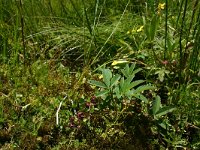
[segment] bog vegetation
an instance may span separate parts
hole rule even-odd
[[[136,149],[200,149],[200,31],[200,0],[86,0],[0,0],[0,125],[0,149],[55,149],[90,149],[94,150],[109,149]]]

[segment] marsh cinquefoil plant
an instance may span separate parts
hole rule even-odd
[[[129,67],[127,63],[126,67],[120,70],[121,75],[117,73],[118,74],[113,74],[111,70],[109,69],[100,69],[103,75],[103,79],[102,83],[101,81],[90,80],[89,83],[95,86],[100,88],[100,91],[96,93],[96,97],[100,97],[104,100],[103,105],[106,106],[110,106],[115,108],[116,109],[120,107],[121,107],[122,101],[126,99],[131,100],[135,98],[139,99],[145,102],[148,102],[147,98],[141,93],[144,92],[142,91],[156,89],[153,86],[145,84],[141,85],[146,81],[142,80],[134,80],[136,73],[140,72],[143,69],[135,69],[135,64],[133,64]]]
[[[140,68],[136,69],[135,63],[130,66],[127,64],[122,70],[121,68],[118,75],[118,73],[114,73],[109,69],[100,69],[103,75],[103,81],[90,80],[89,83],[99,88],[99,90],[96,94],[96,97],[100,97],[103,99],[103,103],[102,103],[104,107],[110,107],[115,109],[116,110],[121,107],[124,100],[128,101],[135,100],[140,100],[145,103],[149,103],[149,102],[148,98],[144,95],[144,91],[151,90],[155,89],[155,87],[149,84],[145,84],[145,80],[134,80],[137,73],[141,71],[142,69]],[[157,97],[153,103],[152,110],[152,114],[155,118],[156,115],[161,116],[173,110],[172,108],[165,107],[161,109],[161,102],[159,96],[157,96]],[[157,114],[159,113],[160,115]]]

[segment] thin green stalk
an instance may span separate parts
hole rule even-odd
[[[21,32],[22,38],[23,50],[24,64],[25,66],[26,62],[26,48],[24,30],[24,17],[23,4],[22,0],[20,0],[19,3],[19,10],[21,25]]]
[[[191,18],[189,27],[187,31],[186,41],[186,45],[185,48],[184,53],[188,53],[188,49],[189,49],[187,45],[189,41],[190,34],[192,27],[194,23],[193,20],[194,22],[194,18],[196,13],[196,9],[198,5],[199,0],[196,0],[193,7],[192,17]]]
[[[179,44],[179,49],[180,47],[179,52],[179,58],[180,56],[179,61],[179,82],[181,83],[183,82],[182,77],[182,71],[185,69],[182,67],[186,66],[183,64],[186,64],[186,60],[183,61],[184,55],[183,55],[182,40],[183,33],[186,14],[187,8],[188,0],[185,0],[184,10],[183,13],[181,27],[180,31]]]
[[[199,12],[195,14],[197,14],[196,24],[195,22],[193,34],[192,36],[192,39],[195,37],[197,30],[199,26],[200,18],[200,6],[197,7],[199,7],[198,11]],[[199,0],[197,0],[197,1],[198,1]]]
[[[197,32],[195,38],[193,49],[190,59],[190,68],[193,72],[194,71],[195,74],[197,74],[199,70],[198,71],[200,63],[199,60],[200,62],[199,57],[200,53],[199,51],[200,47],[199,43],[200,39],[200,27],[198,27]]]
[[[86,59],[85,60],[85,64],[88,65],[90,63],[89,60],[91,52],[91,47],[94,42],[96,49],[97,47],[96,35],[95,31],[98,19],[97,16],[99,4],[99,0],[96,0],[95,4],[95,8],[94,19],[92,29],[92,40],[91,38],[90,44],[88,50],[85,50],[84,55]]]
[[[182,0],[181,3],[178,16],[176,22],[176,29],[177,29],[179,21],[181,15],[182,9],[184,2],[184,0]]]
[[[88,15],[86,8],[86,6],[84,0],[82,0],[84,12],[84,15],[86,19],[86,24],[88,29],[91,36],[93,35],[90,21]]]
[[[168,0],[165,1],[166,5],[165,11],[166,9],[165,14],[165,47],[164,56],[164,60],[166,60],[167,46],[168,32],[168,24],[167,26],[168,22]]]

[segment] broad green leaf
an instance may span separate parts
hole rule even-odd
[[[157,113],[161,106],[161,100],[159,96],[157,96],[155,100],[153,101],[152,112],[154,116],[156,113]]]
[[[119,80],[121,76],[118,74],[116,75],[111,79],[111,83],[110,87],[113,87]]]
[[[144,80],[136,80],[138,81],[133,81],[133,82],[129,84],[128,88],[131,89],[136,86],[144,82]]]
[[[96,97],[99,97],[104,96],[109,93],[109,90],[105,90],[101,91],[95,94]]]
[[[174,111],[176,108],[171,106],[166,106],[162,108],[161,108],[157,111],[155,115],[158,117],[165,115],[170,112]]]
[[[102,71],[103,75],[103,79],[104,83],[108,86],[106,87],[110,87],[111,77],[112,79],[112,73],[110,69],[104,69]]]
[[[107,88],[107,86],[103,83],[99,81],[91,80],[89,80],[88,83],[94,85],[98,87],[105,88]]]

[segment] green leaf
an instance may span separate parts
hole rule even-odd
[[[129,84],[131,84],[129,83],[128,79],[125,80],[121,80],[122,82],[120,82],[120,92],[125,93],[127,92],[131,89],[128,88]],[[124,78],[123,78],[124,79]],[[123,83],[122,83],[123,82]]]
[[[130,89],[131,89],[136,86],[144,82],[144,80],[136,80],[138,81],[134,81],[131,83],[130,84],[128,87]]]
[[[120,91],[123,91],[124,87],[124,77],[122,77],[120,81]]]
[[[152,90],[156,88],[154,86],[146,85],[142,85],[144,86],[140,86],[134,91],[133,95],[134,94],[140,93],[146,90]]]
[[[110,87],[111,80],[112,76],[112,73],[110,69],[102,69],[103,77],[103,79],[104,83],[108,86],[106,87]]]
[[[154,116],[156,113],[157,113],[161,106],[161,100],[159,96],[157,96],[155,100],[153,101],[152,112]]]
[[[156,15],[152,18],[151,22],[150,31],[150,40],[153,41],[155,37],[158,25],[159,22],[157,21],[159,21],[157,16]]]
[[[158,76],[158,77],[161,82],[165,81],[164,80],[165,72],[163,70],[159,70],[154,73],[159,75]]]
[[[146,104],[148,101],[148,99],[144,96],[141,94],[137,94],[139,95],[135,95],[133,96],[145,102]]]
[[[129,75],[129,65],[127,63],[125,68],[121,70],[122,74],[127,78]]]
[[[126,80],[127,83],[130,84],[134,77],[134,75],[129,75]]]
[[[171,106],[166,106],[162,108],[157,111],[155,115],[158,117],[165,115],[170,112],[174,111],[176,108]]]
[[[144,29],[145,35],[146,33],[147,39],[151,40],[150,39],[150,25],[149,24],[145,24]]]
[[[143,69],[139,68],[135,70],[131,73],[131,74],[135,76],[135,74],[141,71]]]
[[[167,127],[166,123],[162,122],[158,123],[159,126],[164,129],[167,129]]]
[[[118,99],[121,98],[121,94],[119,90],[119,89],[118,85],[113,91],[116,95],[116,96]]]
[[[132,95],[132,91],[128,90],[123,94],[127,97],[129,98],[127,99],[131,99]]]
[[[129,74],[132,74],[135,68],[135,63],[133,63],[130,68]]]
[[[165,81],[164,80],[165,74],[169,74],[171,72],[165,69],[161,69],[155,72],[155,74],[158,74],[158,77],[161,82]]]
[[[119,80],[121,76],[118,74],[116,75],[111,79],[111,83],[110,87],[113,87]]]
[[[105,90],[101,91],[95,94],[96,97],[100,97],[104,96],[109,93],[109,90]]]
[[[108,88],[107,87],[103,82],[93,80],[89,80],[88,83],[94,85],[98,87],[104,88]]]

